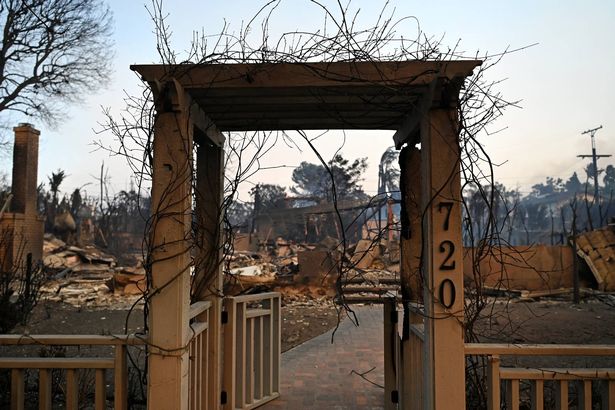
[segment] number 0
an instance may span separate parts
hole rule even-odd
[[[446,309],[450,309],[454,305],[456,298],[456,292],[454,282],[450,279],[444,279],[441,283],[439,287],[438,297],[440,302]],[[445,301],[445,295],[446,287],[450,287],[450,298],[449,302]]]

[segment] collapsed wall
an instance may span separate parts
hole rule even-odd
[[[474,282],[474,272],[480,272],[483,287],[505,290],[510,289],[536,291],[573,287],[574,257],[571,247],[565,246],[556,246],[535,245],[531,246],[492,247],[487,254],[477,254],[477,248],[464,248],[464,275],[466,281]]]
[[[615,231],[612,226],[576,235],[575,239],[577,248],[577,253],[587,264],[598,284],[599,289],[605,291],[615,291]]]

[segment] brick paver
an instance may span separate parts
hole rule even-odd
[[[376,306],[357,306],[353,307],[359,319],[360,327],[355,327],[347,318],[343,320],[331,344],[331,331],[326,333],[288,351],[282,355],[280,380],[280,389],[281,397],[261,407],[265,410],[278,409],[333,409],[337,410],[356,409],[383,409],[384,393],[383,388],[375,386],[352,372],[362,373],[374,369],[364,376],[382,387],[384,383],[383,336],[383,320],[382,305]]]

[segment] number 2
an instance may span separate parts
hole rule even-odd
[[[456,266],[454,260],[451,260],[454,254],[455,246],[453,242],[449,240],[445,240],[439,245],[439,249],[440,253],[446,253],[446,256],[443,262],[441,263],[440,268],[442,270],[454,270]]]

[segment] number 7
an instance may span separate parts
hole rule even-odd
[[[440,202],[438,205],[438,212],[440,212],[441,213],[443,208],[447,209],[446,210],[446,216],[444,222],[443,229],[446,231],[450,230],[449,229],[449,221],[453,206],[453,202]]]

